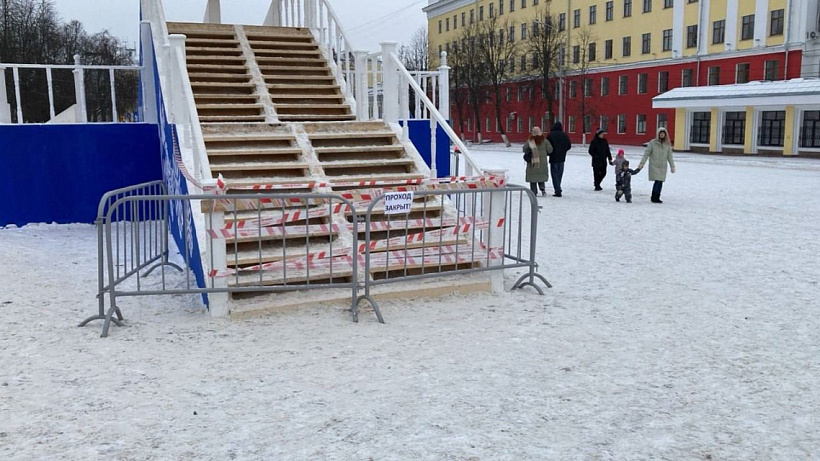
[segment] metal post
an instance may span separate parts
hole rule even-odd
[[[221,24],[221,9],[220,0],[208,0],[204,19],[203,23],[208,23]]]
[[[489,221],[490,225],[488,230],[482,234],[482,242],[488,247],[488,251],[495,247],[503,246],[504,238],[504,227],[498,227],[494,225],[498,220],[506,217],[506,190],[502,188],[497,191],[486,194],[482,201],[483,203],[483,208],[482,212],[485,220]],[[504,292],[504,274],[503,270],[489,271],[493,293],[500,294]],[[508,170],[485,170],[485,174],[504,178],[506,183]],[[497,266],[503,264],[503,260],[495,259],[490,259],[489,266]],[[531,219],[537,219],[536,216]]]
[[[110,87],[112,106],[112,122],[117,124],[118,120],[118,116],[116,95],[115,82],[115,70],[113,69],[109,69]]]
[[[224,240],[215,239],[209,236],[207,245],[208,245],[209,264],[207,264],[209,271],[223,272],[227,270],[227,248]],[[209,293],[209,310],[212,317],[227,317],[229,314],[229,296],[227,292],[222,293]],[[207,231],[214,230],[220,230],[225,228],[224,212],[214,210],[215,202],[212,202],[211,211],[204,216],[206,229]],[[221,289],[227,289],[228,285],[228,277],[214,277],[210,280],[212,288]],[[217,185],[217,181],[213,179],[205,179],[203,182],[203,189],[218,190]],[[234,239],[238,238],[238,234],[234,228]]]
[[[11,123],[11,117],[10,104],[8,103],[6,82],[5,75],[5,66],[0,65],[0,124],[6,123]]]
[[[381,42],[382,49],[383,69],[383,118],[386,123],[397,123],[399,118],[399,87],[398,68],[391,55],[396,52],[397,46],[397,42]]]
[[[438,110],[444,115],[446,120],[451,120],[450,103],[450,97],[449,93],[450,89],[450,72],[451,68],[448,66],[447,59],[447,52],[442,50],[441,57],[441,64],[439,68],[439,105]]]
[[[353,52],[355,60],[355,67],[354,71],[355,79],[355,95],[357,120],[364,121],[368,119],[368,84],[367,51],[358,50]]]
[[[52,70],[50,67],[46,69],[47,82],[49,103],[50,121],[54,119],[56,115],[55,112],[54,100],[53,83]]]
[[[74,59],[76,68],[73,72],[74,76],[76,101],[75,112],[75,123],[87,123],[88,119],[87,113],[85,87],[84,80],[84,71],[81,66],[80,54],[75,54]]]
[[[431,142],[431,178],[438,178],[437,171],[437,130],[438,124],[435,117],[430,116]],[[410,123],[407,120],[406,123]]]

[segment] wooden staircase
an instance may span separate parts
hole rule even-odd
[[[221,174],[229,187],[228,195],[287,185],[289,192],[341,193],[369,188],[357,183],[375,180],[387,185],[428,178],[429,170],[411,145],[403,144],[393,129],[382,122],[357,122],[327,60],[309,30],[296,28],[177,23],[168,23],[169,32],[186,35],[186,59],[211,171],[216,176]],[[316,217],[287,222],[282,235],[229,237],[225,240],[229,270],[280,262],[322,251],[332,252],[349,245],[354,234],[364,243],[366,225],[353,226],[351,212],[332,213],[328,204],[297,203],[261,210],[234,210],[224,213],[227,226],[239,220],[258,220],[275,221],[293,210],[302,210]],[[385,277],[449,269],[455,265],[409,267],[405,264],[387,264],[371,268],[371,274],[355,274],[345,265],[307,270],[271,270],[260,272],[239,272],[227,279],[232,286],[277,285],[349,280],[353,277]],[[416,219],[457,218],[457,211],[441,197],[416,200],[410,215],[394,218],[407,221],[403,229],[373,231],[373,239],[395,238],[443,228],[409,222]],[[452,244],[466,245],[471,241],[461,235],[417,243],[406,248],[436,248]],[[368,207],[357,204],[358,219],[363,220]],[[389,220],[381,211],[376,211],[380,223]],[[314,213],[324,207],[328,213]]]

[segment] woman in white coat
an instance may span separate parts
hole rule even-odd
[[[638,170],[642,170],[648,159],[649,163],[648,179],[654,182],[651,200],[654,203],[663,203],[660,198],[664,181],[666,180],[667,172],[667,165],[669,166],[673,175],[676,171],[671,144],[666,128],[658,128],[657,137],[648,143],[643,157],[639,165]]]

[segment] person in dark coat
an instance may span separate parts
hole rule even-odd
[[[594,177],[594,185],[596,191],[602,191],[601,184],[607,173],[607,164],[612,165],[613,161],[609,144],[605,137],[605,133],[602,129],[598,129],[594,138],[590,144],[588,152],[592,158],[592,165]]]
[[[554,192],[553,196],[558,197],[562,197],[562,189],[561,185],[563,176],[567,153],[572,147],[569,137],[563,130],[562,124],[556,121],[546,139],[552,144],[553,151],[549,158],[549,164],[552,177]]]

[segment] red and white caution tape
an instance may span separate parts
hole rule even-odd
[[[208,230],[208,235],[213,239],[231,239],[237,236],[241,238],[276,237],[285,238],[289,236],[325,235],[338,234],[340,228],[336,225],[318,224],[316,225],[276,226],[261,227],[239,228],[235,229],[231,228],[214,230],[214,229]]]
[[[230,220],[226,220],[225,229],[275,226],[316,218],[327,217],[333,214],[348,213],[351,208],[342,202],[331,206],[317,207],[305,209],[295,209],[273,217],[267,217],[248,219]]]
[[[372,231],[382,232],[383,231],[394,230],[401,231],[409,229],[425,228],[450,227],[466,224],[472,224],[476,222],[476,218],[472,217],[456,218],[447,218],[443,219],[435,218],[408,220],[372,221],[369,226]],[[358,232],[365,232],[368,227],[365,222],[358,222],[356,227]],[[353,224],[348,224],[348,230],[353,231],[354,227]]]
[[[277,271],[286,269],[303,270],[307,268],[315,269],[335,267],[345,268],[352,267],[352,260],[349,255],[351,251],[351,247],[342,247],[329,251],[324,251],[289,257],[285,259],[237,269],[229,268],[223,271],[211,271],[208,277],[225,277],[245,273],[265,271]]]
[[[369,246],[371,252],[375,251],[388,250],[392,247],[394,248],[405,247],[417,243],[434,242],[438,239],[444,243],[444,237],[465,235],[478,230],[485,230],[490,228],[492,224],[486,220],[477,220],[475,223],[465,224],[450,228],[443,229],[439,229],[429,232],[411,234],[387,240],[376,240],[369,243],[360,244],[358,249],[359,253],[364,253]],[[504,222],[504,217],[492,223],[493,227],[502,227]]]
[[[228,188],[232,190],[267,191],[302,189],[327,188],[381,187],[400,186],[416,186],[437,184],[471,182],[482,181],[489,181],[503,186],[506,182],[503,176],[489,175],[472,177],[458,176],[439,178],[423,178],[403,180],[377,180],[345,182],[327,182],[311,181],[304,183],[265,184],[234,186]]]

